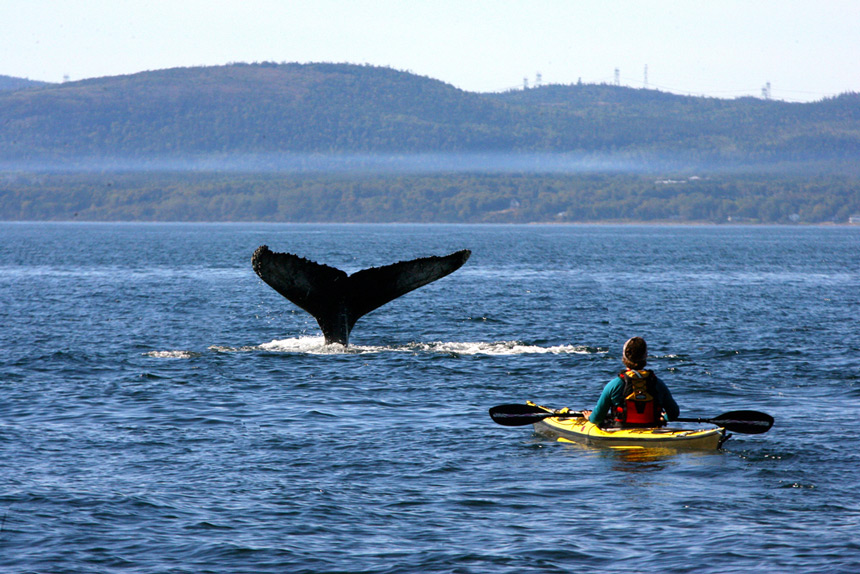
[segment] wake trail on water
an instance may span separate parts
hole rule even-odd
[[[378,346],[352,345],[346,347],[337,343],[326,344],[323,337],[301,337],[275,340],[255,346],[236,347],[215,345],[209,347],[209,351],[220,353],[231,353],[264,351],[279,353],[290,353],[314,355],[333,355],[395,353],[430,354],[457,356],[475,355],[504,356],[546,354],[564,355],[569,354],[585,355],[606,353],[607,351],[593,347],[569,344],[565,345],[544,346],[516,341],[478,342],[414,342],[402,345]],[[202,353],[181,350],[171,351],[150,351],[145,356],[162,359],[191,359],[201,357]]]
[[[339,344],[325,344],[323,337],[300,337],[302,338],[276,340],[260,345],[260,349],[277,352],[293,352],[313,354],[359,354],[392,352],[397,353],[419,353],[453,355],[511,355],[534,354],[591,354],[599,351],[590,347],[574,345],[563,345],[546,347],[514,341],[484,342],[413,342],[402,345],[391,345],[375,346],[353,345],[346,347]]]

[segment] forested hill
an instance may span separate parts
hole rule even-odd
[[[46,83],[26,79],[0,75],[0,91],[4,91],[24,89],[26,88],[46,85]]]
[[[789,162],[835,158],[860,159],[860,94],[853,93],[812,103],[793,103],[749,97],[734,99],[682,96],[654,90],[634,89],[605,85],[586,84],[570,86],[555,86],[498,94],[494,99],[547,114],[552,117],[545,129],[557,133],[556,149],[581,147],[599,150],[633,150],[656,153],[680,153],[693,151],[695,155],[731,161],[749,159],[769,162]]]
[[[315,153],[582,153],[647,158],[679,158],[685,161],[729,164],[821,162],[849,164],[860,157],[860,94],[849,94],[813,103],[789,103],[752,98],[729,100],[671,95],[663,92],[604,85],[553,85],[498,94],[470,93],[436,80],[388,68],[342,64],[273,64],[263,63],[165,70],[0,91],[0,162],[88,157],[135,158],[244,154]]]
[[[416,152],[514,148],[522,138],[511,133],[513,126],[526,122],[520,107],[508,106],[476,94],[464,92],[442,82],[386,68],[349,65],[262,64],[173,69],[66,83],[43,88],[0,94],[0,154],[5,157],[96,155],[136,157],[165,154],[314,152]]]

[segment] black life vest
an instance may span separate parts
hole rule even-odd
[[[615,423],[626,428],[640,428],[659,427],[665,424],[662,417],[662,407],[656,394],[656,378],[651,371],[645,370],[638,371],[628,370],[618,374],[624,384],[622,396],[623,404],[615,408]]]

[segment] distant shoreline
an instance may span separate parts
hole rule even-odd
[[[556,227],[567,226],[585,227],[589,226],[622,227],[775,227],[793,228],[830,227],[860,228],[860,224],[844,222],[791,223],[745,222],[728,222],[724,223],[701,221],[618,221],[539,222],[411,222],[393,221],[389,222],[325,221],[314,222],[245,220],[226,221],[204,220],[104,220],[75,218],[77,219],[30,220],[0,219],[0,224],[85,224],[108,225],[140,224],[145,225],[257,225],[278,226],[282,225],[309,226],[470,226],[552,226]]]
[[[647,174],[592,173],[572,175],[490,174],[483,173],[371,175],[352,177],[339,174],[280,176],[274,174],[162,173],[128,173],[0,175],[0,221],[91,221],[365,223],[573,224],[650,225],[849,225],[849,219],[860,216],[860,176],[744,173],[712,175],[689,180],[682,185],[664,185]]]

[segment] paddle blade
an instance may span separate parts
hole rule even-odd
[[[489,409],[489,413],[492,420],[498,424],[505,426],[522,426],[535,423],[541,420],[556,415],[538,406],[523,404],[506,404],[495,406]]]
[[[765,413],[756,411],[746,410],[727,412],[708,421],[722,427],[729,431],[745,434],[760,434],[765,433],[770,430],[774,423],[773,417]]]

